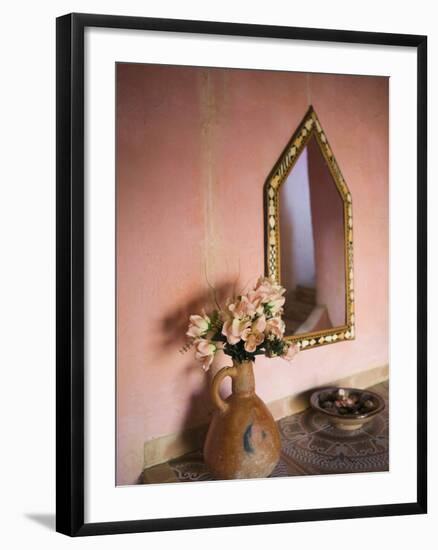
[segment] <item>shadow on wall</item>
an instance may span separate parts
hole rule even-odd
[[[206,426],[214,410],[210,395],[210,389],[212,378],[219,368],[231,364],[231,359],[222,353],[218,353],[209,371],[204,373],[200,363],[195,359],[193,346],[183,351],[183,347],[189,342],[186,333],[188,329],[190,315],[201,314],[204,309],[207,315],[214,309],[224,308],[227,299],[235,295],[240,291],[237,287],[237,281],[229,281],[221,284],[216,287],[197,294],[190,299],[177,306],[166,314],[161,320],[159,331],[161,336],[160,345],[160,351],[172,349],[181,353],[182,361],[181,368],[175,372],[175,386],[183,388],[187,387],[187,380],[191,377],[199,377],[200,371],[203,376],[201,385],[188,398],[188,403],[184,417],[181,422],[181,435],[193,441],[193,434],[189,430]],[[195,437],[200,437],[200,446],[202,448],[204,433],[199,433]],[[223,383],[225,390],[227,390],[227,384]]]
[[[218,307],[225,308],[225,303],[227,298],[234,296],[237,292],[236,281],[232,282],[225,282],[216,287],[206,291],[199,293],[170,311],[162,318],[161,323],[160,332],[163,336],[162,340],[161,349],[167,349],[171,346],[183,347],[187,342],[187,338],[185,335],[188,329],[190,315],[201,314],[204,309],[208,315],[213,309]]]

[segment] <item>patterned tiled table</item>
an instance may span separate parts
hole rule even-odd
[[[271,477],[280,477],[300,475],[327,474],[384,471],[389,470],[389,460],[388,456],[389,438],[388,406],[386,406],[384,411],[370,422],[358,430],[352,431],[343,431],[335,428],[329,424],[324,416],[309,409],[297,414],[281,419],[278,423],[282,444],[281,458]],[[145,471],[142,482],[150,483],[178,481],[184,482],[193,481],[207,481],[213,479],[203,461],[201,451],[192,453]],[[383,382],[370,389],[380,394],[388,405],[388,382]]]

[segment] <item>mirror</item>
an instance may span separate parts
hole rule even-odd
[[[286,300],[283,318],[286,324],[286,334],[291,335],[301,334],[345,325],[345,275],[343,201],[314,136],[312,136],[302,151],[294,166],[281,186],[279,190],[281,259],[280,270],[281,283],[286,289]]]
[[[314,110],[311,107],[275,166],[265,186],[266,271],[286,288],[284,312],[283,316],[286,326],[285,334],[303,349],[354,338],[354,303],[352,253],[352,203],[351,196]]]

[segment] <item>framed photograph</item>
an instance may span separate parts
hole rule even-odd
[[[427,40],[425,36],[69,13],[57,20],[57,531],[76,536],[427,513],[426,372],[426,240]]]

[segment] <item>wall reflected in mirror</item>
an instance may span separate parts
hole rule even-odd
[[[297,335],[346,326],[345,234],[344,227],[344,203],[319,146],[316,137],[312,135],[287,177],[283,182],[279,191],[280,267],[281,284],[286,288],[286,300],[284,314],[287,335]]]

